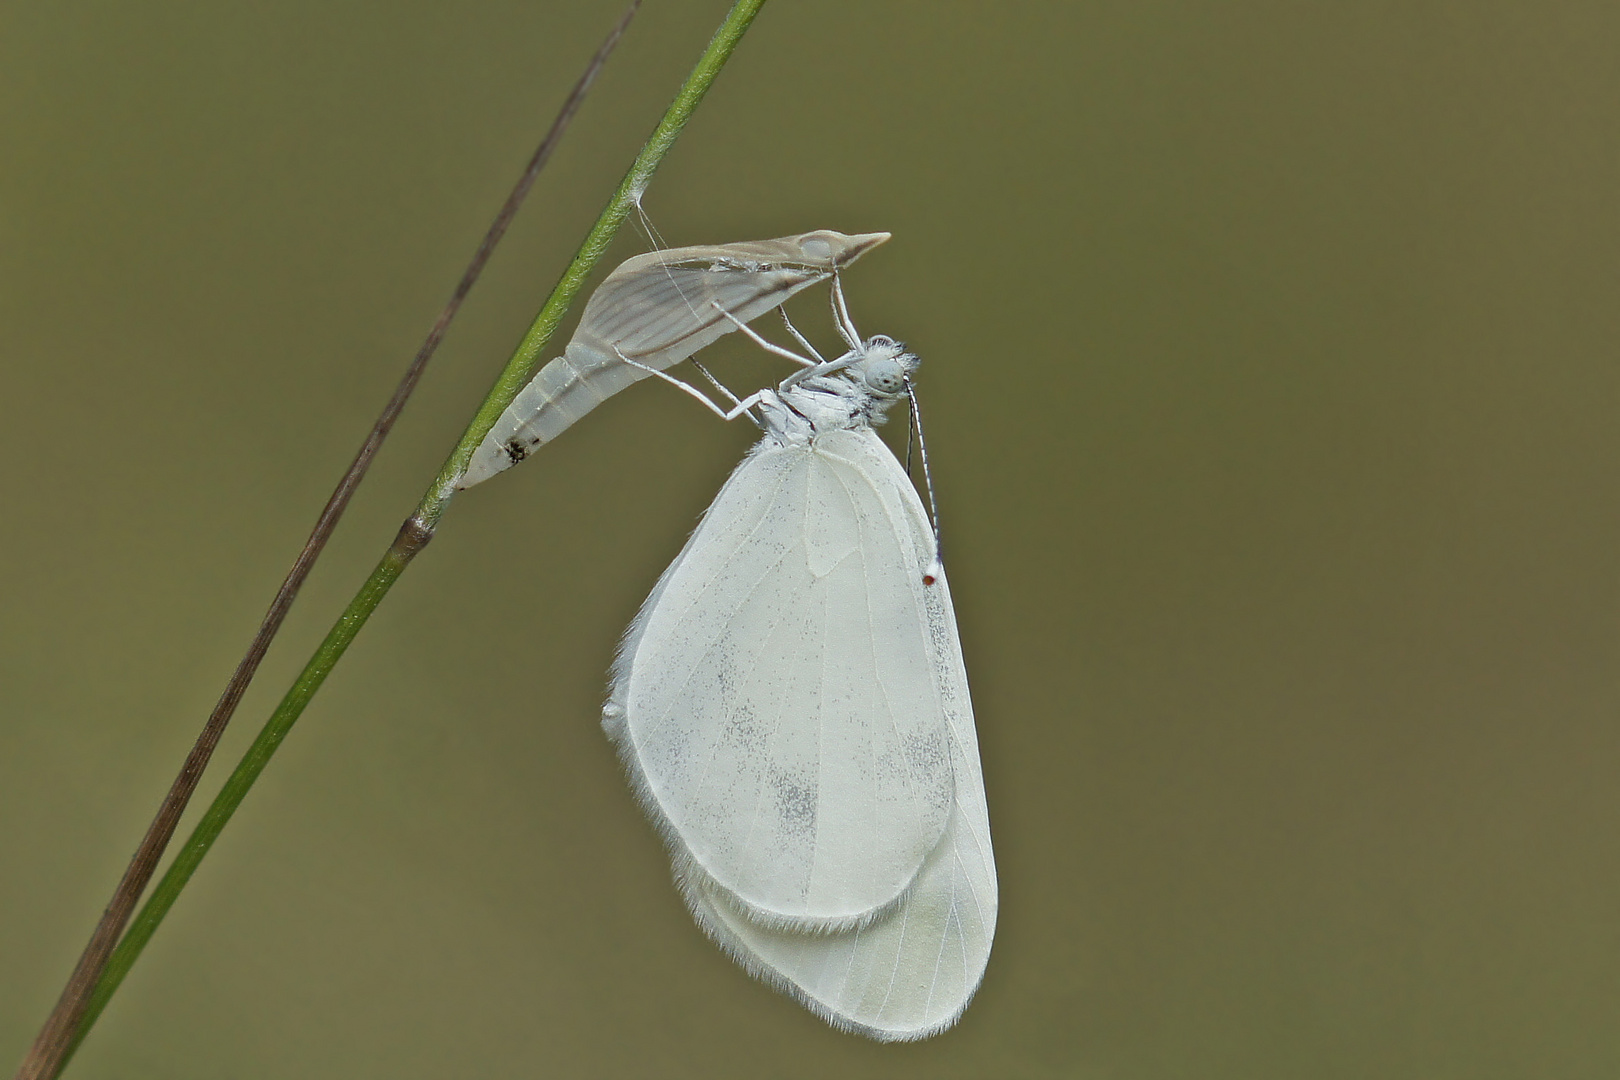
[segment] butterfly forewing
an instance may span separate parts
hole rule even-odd
[[[891,476],[875,481],[874,468],[905,478],[874,433],[865,428],[822,435],[813,446],[762,446],[739,466],[637,620],[616,675],[612,704],[623,710],[620,745],[645,799],[692,872],[712,882],[737,908],[764,925],[800,930],[848,927],[872,920],[900,900],[942,838],[953,807],[954,777],[950,731],[920,571],[932,556],[931,537],[920,509],[897,498]]]

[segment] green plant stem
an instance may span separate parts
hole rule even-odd
[[[663,159],[765,1],[737,0],[565,271],[435,480],[384,556],[326,636],[233,771],[116,947],[78,1026],[68,1058],[85,1037],[224,828],[325,679],[408,564],[430,540],[475,449],[530,376],[541,352]]]

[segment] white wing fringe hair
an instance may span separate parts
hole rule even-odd
[[[909,477],[872,428],[909,392],[917,359],[888,337],[859,338],[834,280],[834,319],[849,351],[834,360],[798,356],[802,370],[724,410],[704,400],[727,418],[749,414],[764,430],[631,623],[616,658],[602,724],[620,752],[639,800],[669,846],[678,886],[700,927],[749,972],[789,995],[835,1027],[884,1041],[925,1039],[955,1024],[983,978],[997,919],[997,886],[975,729],[955,618],[930,519]],[[580,327],[618,325],[617,355],[576,378],[595,400],[667,367],[773,306],[888,238],[820,232],[772,241],[663,252],[699,272],[671,278],[647,255],[620,266],[590,301]],[[623,274],[621,295],[642,297],[642,323],[663,330],[627,334],[628,313],[602,300],[604,289]],[[827,256],[818,266],[743,259],[741,251],[804,249],[811,240]],[[532,417],[509,425],[512,431],[546,432]],[[508,435],[491,450],[515,464]],[[578,389],[549,394],[545,412]],[[628,355],[630,339],[658,364]]]

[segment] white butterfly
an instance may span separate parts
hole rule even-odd
[[[997,911],[997,887],[977,742],[953,609],[928,514],[905,472],[872,428],[909,390],[917,360],[889,337],[859,338],[834,278],[834,311],[848,353],[826,362],[788,325],[813,360],[771,345],[730,318],[761,345],[804,366],[780,384],[721,409],[691,387],[625,356],[628,364],[677,384],[728,419],[748,413],[765,432],[721,490],[688,543],[659,581],[622,641],[603,718],[642,802],[672,851],[676,880],[700,926],[750,972],[788,993],[834,1026],[886,1041],[925,1038],[954,1024],[979,984],[989,955]]]

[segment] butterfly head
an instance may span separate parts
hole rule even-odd
[[[905,351],[904,344],[882,335],[876,335],[863,343],[862,358],[850,365],[849,372],[869,392],[882,399],[896,399],[904,394],[907,381],[920,363],[917,357]]]

